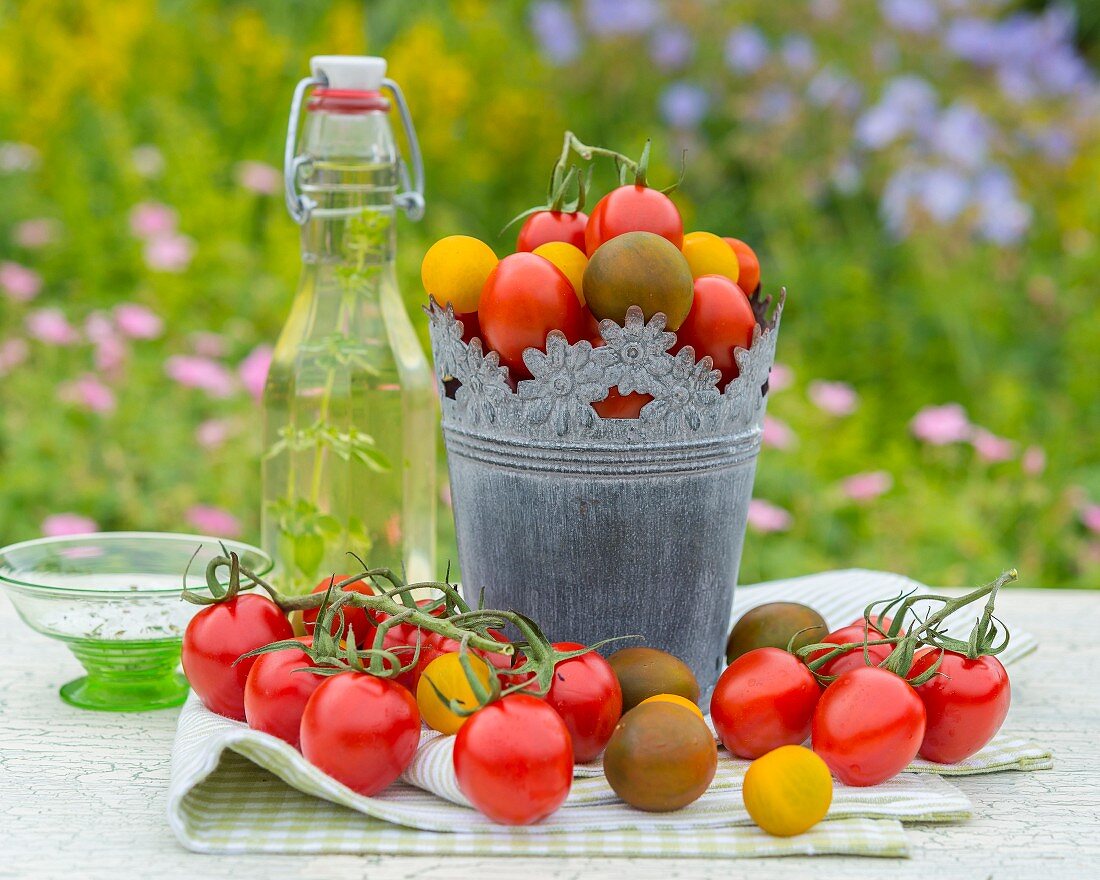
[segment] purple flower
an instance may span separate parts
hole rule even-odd
[[[909,232],[911,224],[910,210],[913,200],[921,194],[924,182],[922,169],[911,166],[902,166],[889,178],[884,186],[880,202],[880,211],[887,227],[895,236],[904,236]]]
[[[213,450],[222,446],[230,436],[231,430],[231,423],[224,419],[209,419],[200,423],[196,429],[195,436],[196,441],[203,449]]]
[[[131,164],[139,176],[146,178],[158,177],[163,171],[165,166],[164,158],[159,148],[151,144],[143,144],[135,147],[131,152]]]
[[[195,505],[187,509],[185,516],[188,522],[201,532],[218,537],[235,537],[240,534],[241,528],[239,520],[232,514],[220,508],[207,505]]]
[[[538,43],[542,55],[552,64],[563,65],[572,61],[579,55],[581,46],[576,24],[571,10],[558,0],[540,0],[530,5],[529,14],[530,27]]]
[[[1050,126],[1037,133],[1033,138],[1034,145],[1049,161],[1061,165],[1068,163],[1076,153],[1076,144],[1074,135],[1071,131],[1061,128]]]
[[[705,116],[710,103],[710,98],[706,91],[697,85],[684,82],[670,84],[660,95],[660,111],[666,123],[674,128],[691,130],[697,128]]]
[[[811,0],[810,7],[810,13],[812,17],[820,21],[830,21],[836,18],[841,12],[841,4],[840,0]]]
[[[27,302],[35,298],[41,290],[43,282],[41,276],[35,271],[15,262],[5,261],[0,263],[0,287],[9,298],[17,302]]]
[[[201,389],[214,398],[227,398],[234,392],[236,385],[233,375],[225,366],[211,359],[184,355],[178,355],[168,358],[164,366],[168,376],[185,387]]]
[[[269,345],[259,345],[241,362],[238,368],[238,374],[247,391],[258,401],[261,399],[268,372],[272,361],[273,351]]]
[[[58,221],[48,218],[35,218],[22,221],[14,227],[12,238],[14,243],[21,247],[29,249],[35,249],[47,246],[55,242],[59,236],[61,227]]]
[[[787,531],[792,523],[792,516],[787,510],[772,503],[761,499],[753,499],[749,502],[748,511],[748,524],[756,531],[763,533],[770,533]]]
[[[283,188],[283,175],[278,169],[271,165],[263,162],[248,160],[237,163],[235,173],[237,183],[242,187],[260,195],[275,195]]]
[[[1039,476],[1044,472],[1047,462],[1046,452],[1040,447],[1036,445],[1031,445],[1025,450],[1021,460],[1021,466],[1024,473],[1029,476]]]
[[[928,128],[935,116],[937,97],[933,88],[923,79],[914,75],[906,75],[894,78],[889,82],[878,103],[867,110],[856,122],[856,139],[865,146],[872,149],[880,149],[892,143],[904,134]]]
[[[184,271],[191,262],[194,252],[194,241],[186,236],[174,233],[167,233],[147,240],[144,250],[144,258],[149,268],[158,271],[177,273]]]
[[[966,102],[955,102],[940,115],[931,131],[931,144],[936,152],[968,169],[976,169],[983,165],[987,158],[992,126],[976,108]]]
[[[850,415],[858,408],[859,396],[853,387],[847,383],[843,382],[814,380],[808,384],[807,393],[812,403],[824,412],[838,417]]]
[[[794,433],[787,423],[769,415],[765,415],[762,428],[762,443],[766,446],[782,450],[791,449],[796,443],[796,438]]]
[[[80,341],[80,334],[69,323],[62,311],[57,308],[45,308],[30,313],[26,319],[26,327],[29,334],[36,339],[46,344],[60,346],[68,346],[73,345]]]
[[[163,332],[163,320],[150,309],[143,305],[132,303],[126,303],[115,306],[114,316],[120,330],[127,336],[134,339],[142,339],[146,340],[158,338]]]
[[[662,19],[662,9],[657,0],[585,0],[584,6],[586,22],[593,33],[600,36],[628,35],[642,33],[650,29]]]
[[[850,113],[858,108],[862,99],[862,90],[857,82],[830,65],[825,67],[816,74],[807,87],[807,96],[810,102],[819,107],[835,106]]]
[[[650,46],[650,55],[655,64],[660,68],[667,71],[674,70],[681,68],[689,62],[694,54],[695,46],[693,39],[686,29],[676,26],[671,26],[657,31],[652,38]]]
[[[50,515],[43,520],[40,527],[44,536],[51,537],[60,537],[96,533],[99,529],[98,524],[90,518],[75,513],[67,512]]]
[[[150,239],[176,232],[178,217],[177,212],[169,206],[162,203],[149,201],[137,204],[130,211],[129,220],[131,232],[137,237],[143,239]]]
[[[878,471],[866,472],[853,475],[843,480],[841,484],[841,490],[846,497],[857,502],[865,502],[881,496],[892,488],[894,481],[892,475],[885,471]]]
[[[725,60],[728,67],[736,73],[750,73],[759,69],[767,60],[769,53],[769,47],[761,31],[754,26],[744,26],[734,30],[728,35],[725,47]]]
[[[794,379],[794,374],[792,369],[787,365],[779,362],[775,362],[772,367],[769,377],[768,384],[769,393],[781,391],[790,387]]]
[[[29,346],[23,338],[13,337],[0,342],[0,376],[9,373],[24,362],[29,354]]]
[[[971,443],[980,459],[988,463],[996,463],[1010,460],[1014,457],[1016,447],[1013,442],[997,436],[983,428],[975,428],[970,438]]]
[[[930,0],[879,0],[880,11],[887,23],[898,30],[924,34],[933,31],[939,23],[939,13],[936,4]]]
[[[793,115],[797,102],[794,94],[791,90],[781,86],[774,85],[763,88],[756,96],[755,104],[751,107],[749,115],[756,120],[773,125],[785,122]]]
[[[1009,174],[1000,168],[991,168],[980,175],[975,184],[975,201],[979,209],[978,232],[989,241],[1003,246],[1013,244],[1020,240],[1030,227],[1032,213],[1030,207],[1017,198],[1015,183]]]
[[[786,37],[783,41],[780,48],[780,55],[787,68],[796,72],[804,73],[813,68],[816,60],[816,51],[812,42],[806,36],[798,34]]]
[[[114,411],[116,407],[116,401],[114,393],[111,389],[101,382],[99,378],[93,374],[87,373],[72,381],[63,384],[58,391],[58,399],[98,414],[106,414]]]
[[[971,191],[970,183],[964,176],[954,169],[946,167],[937,167],[926,170],[921,176],[919,197],[922,205],[933,219],[941,223],[951,221],[960,215],[967,205]]]
[[[932,445],[946,445],[966,441],[971,437],[972,428],[965,410],[960,404],[950,403],[939,406],[931,406],[921,409],[910,422],[910,430],[917,439]]]

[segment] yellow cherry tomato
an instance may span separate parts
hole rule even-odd
[[[585,254],[575,246],[566,242],[547,242],[534,249],[533,253],[546,259],[557,267],[566,277],[570,282],[581,304],[585,304],[582,281],[584,273],[588,260]]]
[[[833,782],[826,764],[817,754],[802,746],[788,745],[773,750],[752,762],[745,774],[742,792],[745,806],[752,820],[766,832],[775,836],[787,837],[803,833],[825,817],[832,800]]]
[[[686,708],[695,713],[701,720],[704,716],[698,705],[690,700],[678,694],[659,694],[647,698],[639,705],[656,702],[665,702]]]
[[[467,719],[453,712],[445,701],[440,698],[432,684],[449,700],[457,700],[464,709],[474,709],[478,703],[461,663],[459,654],[455,652],[442,655],[431,662],[425,669],[417,685],[416,699],[422,720],[435,730],[448,735],[455,734]],[[485,688],[489,688],[490,672],[486,663],[478,657],[470,655],[469,660],[477,678]]]
[[[498,263],[498,258],[488,245],[472,236],[454,235],[439,240],[429,248],[422,261],[421,276],[425,290],[442,305],[451,304],[458,313],[466,314],[477,310],[482,289],[489,275]]]
[[[739,276],[739,262],[730,245],[717,235],[708,232],[698,231],[685,234],[683,240],[682,251],[689,264],[693,278],[713,274],[722,275],[737,283]]]

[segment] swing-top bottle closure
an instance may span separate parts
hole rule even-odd
[[[412,167],[412,181],[404,158],[399,158],[398,169],[402,189],[394,197],[395,204],[404,210],[409,219],[418,222],[424,215],[424,169],[418,141],[406,100],[398,84],[386,75],[386,60],[378,56],[313,56],[310,62],[311,76],[303,79],[296,86],[291,104],[284,156],[284,171],[286,202],[291,217],[300,225],[306,224],[316,204],[312,198],[298,191],[299,174],[314,160],[308,153],[296,154],[299,121],[304,98],[311,88],[314,92],[308,109],[341,113],[389,112],[389,103],[382,93],[388,91],[397,107],[407,139]]]

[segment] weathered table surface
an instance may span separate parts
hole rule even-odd
[[[63,647],[25,628],[7,601],[0,602],[0,638],[5,647],[0,682],[0,877],[221,878],[283,877],[368,878],[426,877],[449,880],[503,876],[582,878],[629,875],[634,880],[704,877],[800,878],[854,875],[926,878],[1100,877],[1100,685],[1097,681],[1100,653],[1091,623],[1100,610],[1100,592],[1016,590],[1004,593],[998,607],[1007,618],[1037,634],[1042,648],[1013,668],[1014,702],[1006,727],[1054,747],[1056,767],[1051,771],[999,774],[954,780],[973,801],[974,818],[958,825],[908,826],[913,856],[907,860],[875,860],[832,857],[743,860],[452,858],[355,856],[206,856],[189,853],[176,842],[165,821],[165,801],[176,710],[127,715],[81,711],[63,704],[56,694],[59,685],[78,674],[79,666]]]

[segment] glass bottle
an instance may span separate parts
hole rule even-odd
[[[264,423],[262,544],[276,561],[275,582],[287,592],[308,592],[322,579],[357,565],[346,553],[353,550],[371,567],[387,567],[415,581],[435,578],[436,450],[437,415],[432,375],[399,293],[394,266],[396,208],[403,207],[413,220],[423,215],[422,172],[416,140],[401,91],[385,74],[385,59],[322,55],[311,60],[312,77],[298,84],[291,112],[286,153],[287,204],[302,229],[302,273],[290,315],[278,341],[263,395]],[[391,91],[406,126],[417,185],[412,189],[389,122],[390,103],[381,90]],[[300,103],[312,86],[300,144],[294,151]]]

